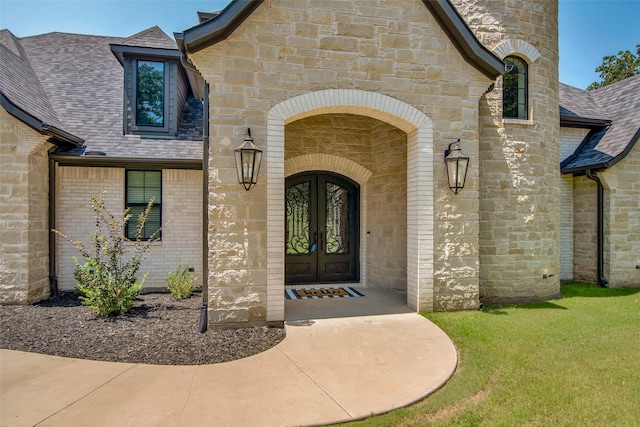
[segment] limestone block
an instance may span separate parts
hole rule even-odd
[[[352,52],[357,51],[358,41],[356,38],[350,37],[333,37],[328,36],[324,37],[321,37],[320,40],[319,48],[323,50],[341,51]]]
[[[310,8],[309,13],[309,20],[311,23],[322,24],[331,24],[333,20],[332,11],[331,9],[317,8]]]
[[[20,291],[6,290],[0,290],[0,305],[5,304],[28,304],[28,291],[24,290]]]
[[[360,38],[373,38],[375,33],[375,28],[371,25],[348,23],[338,23],[337,28],[337,34],[341,36],[355,37]]]
[[[310,23],[305,23],[299,22],[294,24],[294,33],[296,36],[316,38],[318,35],[318,25]]]

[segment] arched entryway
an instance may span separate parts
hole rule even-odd
[[[433,304],[433,132],[431,120],[423,113],[415,108],[396,99],[377,93],[354,90],[337,89],[308,93],[285,101],[275,106],[269,111],[268,118],[266,159],[268,165],[267,180],[267,320],[276,320],[284,318],[285,254],[283,250],[285,241],[285,178],[291,171],[285,171],[285,125],[304,118],[325,114],[351,114],[369,117],[388,123],[406,133],[407,174],[406,187],[406,201],[407,305],[415,310],[433,310]],[[344,173],[352,179],[354,174]]]
[[[314,171],[296,174],[287,178],[285,194],[285,284],[290,285],[358,282],[360,273],[359,255],[360,189],[357,183],[344,176],[324,171]]]

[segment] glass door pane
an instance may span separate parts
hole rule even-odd
[[[349,216],[348,193],[347,189],[333,183],[326,182],[326,216],[325,220],[326,238],[326,248],[325,250],[327,254],[344,254],[349,252]]]
[[[311,248],[310,239],[310,223],[311,219],[310,210],[310,188],[311,182],[307,181],[290,187],[286,190],[286,255],[297,255],[310,253]]]

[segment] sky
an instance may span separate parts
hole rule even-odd
[[[154,25],[159,26],[172,37],[174,32],[181,32],[197,24],[197,11],[217,11],[228,5],[228,0],[40,0],[0,0],[0,28],[8,28],[15,36],[22,37],[56,31],[63,32],[127,37]],[[600,79],[595,69],[606,55],[614,55],[627,49],[636,54],[636,44],[640,44],[640,0],[559,0],[559,22],[560,82],[584,89],[591,83]]]

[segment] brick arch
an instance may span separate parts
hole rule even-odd
[[[535,47],[526,41],[519,39],[508,39],[499,44],[493,49],[495,54],[502,59],[505,59],[507,56],[512,55],[520,56],[529,63],[535,62],[541,55]]]
[[[367,116],[383,121],[404,131],[407,135],[407,263],[407,305],[416,310],[433,310],[434,187],[433,166],[434,153],[433,140],[433,125],[431,119],[420,110],[402,101],[379,93],[350,89],[330,89],[303,94],[286,100],[272,107],[267,114],[267,149],[265,154],[267,189],[267,320],[284,320],[284,214],[285,166],[284,151],[285,141],[284,132],[286,124],[304,118],[317,115],[343,113]]]
[[[322,153],[313,153],[315,154],[300,155],[285,160],[284,169],[284,176],[287,177],[296,173],[314,170],[321,170],[333,172],[346,176],[355,181],[361,186],[365,184],[371,176],[372,172],[358,163],[346,158],[334,155]]]

